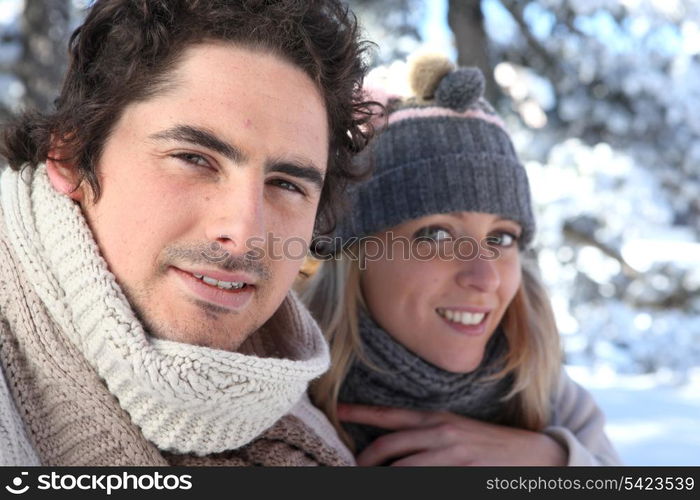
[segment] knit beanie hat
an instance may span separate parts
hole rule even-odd
[[[386,111],[380,124],[375,125],[376,136],[355,161],[371,163],[372,176],[349,191],[350,207],[346,216],[338,225],[334,247],[336,251],[359,238],[393,227],[405,221],[433,214],[466,211],[496,214],[518,222],[523,230],[520,241],[521,249],[531,242],[535,227],[526,172],[516,156],[512,143],[502,121],[483,97],[484,77],[478,68],[456,68],[445,56],[425,55],[412,61],[408,79],[414,95],[407,98],[391,97],[381,90],[367,90],[368,96],[385,105]]]

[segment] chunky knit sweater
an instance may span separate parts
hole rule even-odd
[[[328,348],[311,316],[291,293],[273,317],[247,341],[249,354],[224,351],[151,338],[143,329],[101,255],[78,206],[52,189],[44,168],[19,174],[9,170],[3,172],[0,193],[0,355],[4,377],[0,377],[0,463],[62,465],[160,465],[175,464],[342,465],[352,460],[324,419],[304,398],[308,382],[323,373],[328,365]]]

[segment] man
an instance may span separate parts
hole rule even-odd
[[[307,383],[328,368],[328,350],[319,330],[290,290],[304,253],[290,250],[289,241],[308,246],[315,225],[320,234],[331,229],[338,199],[347,181],[354,177],[349,158],[366,143],[363,126],[366,107],[358,90],[365,70],[354,17],[336,0],[262,2],[254,0],[98,0],[70,41],[71,63],[53,114],[27,114],[5,131],[2,152],[11,167],[3,172],[0,187],[0,353],[3,379],[0,383],[0,437],[0,462],[7,464],[82,465],[270,465],[345,464],[352,459],[326,421],[305,397]]]

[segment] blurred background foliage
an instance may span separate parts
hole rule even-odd
[[[619,373],[661,373],[680,383],[700,360],[700,68],[700,5],[697,1],[662,0],[349,0],[368,37],[379,45],[370,63],[378,68],[372,75],[399,86],[403,83],[404,57],[439,36],[439,49],[463,65],[478,65],[488,78],[487,96],[503,115],[530,176],[538,215],[539,231],[535,253],[552,296],[569,365],[605,366]],[[66,0],[0,0],[0,122],[28,106],[47,110],[55,98],[66,63],[66,40],[82,17],[86,1]],[[441,24],[428,24],[437,9],[444,17]]]

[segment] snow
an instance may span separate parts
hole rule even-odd
[[[645,272],[651,269],[655,263],[664,262],[673,262],[691,265],[697,262],[700,254],[700,243],[687,241],[651,239],[639,239],[629,241],[624,244],[621,249],[621,254],[630,265],[639,271]]]
[[[17,17],[19,16],[22,11],[24,7],[24,3],[16,0],[0,0],[0,25],[8,25],[16,21]]]
[[[620,375],[610,370],[576,366],[566,366],[567,371],[572,378],[591,392],[606,416],[606,432],[618,451],[625,465],[700,466],[700,368],[692,369],[687,380],[678,383],[671,373],[651,375]]]

